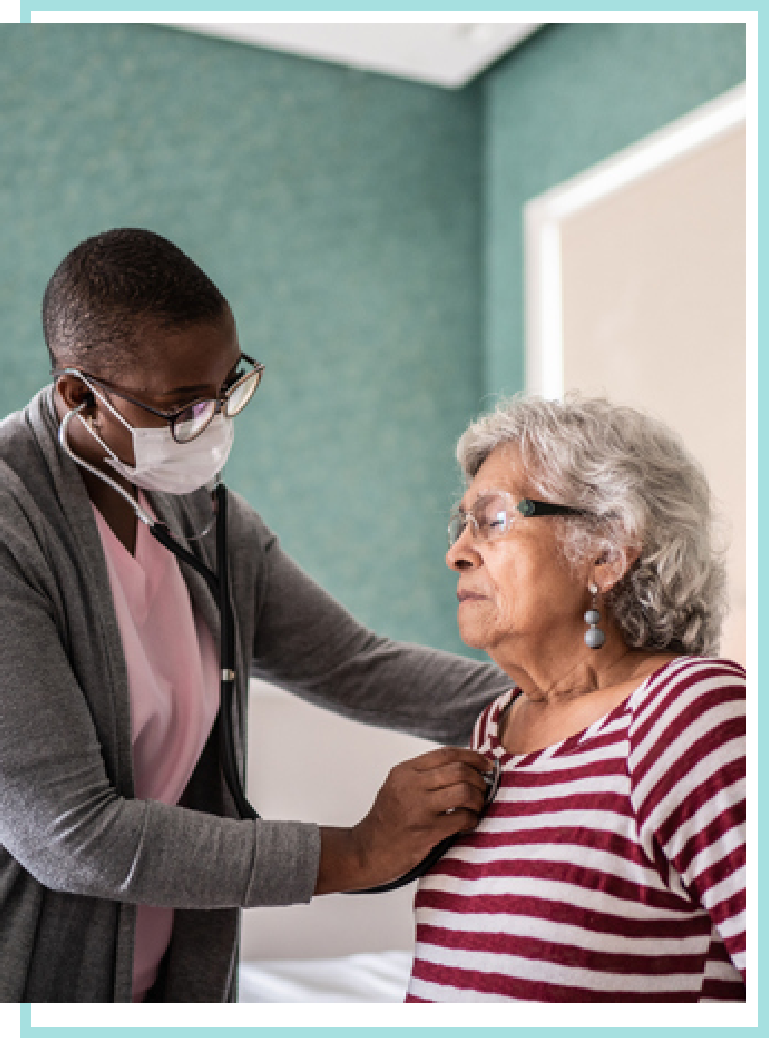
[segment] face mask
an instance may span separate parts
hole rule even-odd
[[[88,431],[108,453],[107,463],[132,484],[146,490],[177,494],[191,493],[212,481],[219,473],[227,461],[234,439],[233,421],[218,413],[200,435],[189,443],[179,444],[173,438],[169,424],[156,428],[133,427],[82,374],[82,379],[99,398],[132,434],[135,463],[133,467],[122,462],[94,429],[90,420],[77,416]]]

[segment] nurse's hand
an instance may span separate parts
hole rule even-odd
[[[477,752],[463,748],[441,747],[402,763],[392,769],[366,817],[350,829],[321,827],[321,859],[315,894],[360,890],[387,883],[402,876],[419,863],[437,843],[448,836],[475,828],[484,805],[487,786],[483,776],[491,767],[489,760]]]

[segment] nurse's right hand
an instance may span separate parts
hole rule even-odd
[[[399,764],[391,770],[370,811],[358,824],[350,828],[321,827],[321,858],[315,894],[361,890],[391,882],[408,872],[422,860],[436,844],[448,836],[475,828],[484,805],[487,788],[483,775],[490,770],[490,760],[476,752],[465,748],[441,747]]]

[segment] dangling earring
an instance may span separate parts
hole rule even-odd
[[[605,643],[605,634],[598,626],[600,619],[600,614],[597,608],[597,602],[598,588],[596,584],[592,583],[589,589],[593,597],[593,606],[584,613],[584,622],[589,625],[589,629],[585,632],[584,639],[586,646],[592,649],[598,649]]]

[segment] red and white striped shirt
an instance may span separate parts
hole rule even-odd
[[[499,741],[499,718],[519,689],[504,694],[479,717],[472,746],[501,763],[500,792],[475,831],[462,837],[420,883],[416,897],[416,951],[406,1002],[522,1001],[541,1002],[672,1002],[745,1000],[745,675],[742,667],[729,661],[683,657],[659,669],[615,709],[583,731],[545,749],[522,755],[509,755]]]

